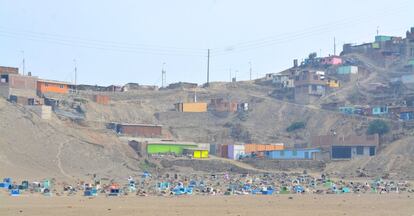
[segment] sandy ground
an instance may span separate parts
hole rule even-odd
[[[32,196],[10,197],[4,195],[0,197],[0,215],[31,215],[29,216],[60,215],[64,216],[79,215],[97,216],[106,215],[180,215],[184,216],[197,215],[232,215],[236,216],[251,215],[362,215],[366,216],[373,215],[377,216],[386,215],[394,215],[414,216],[414,195],[410,194],[398,194],[378,195],[371,194],[369,195],[290,195],[268,196],[222,196],[212,197],[202,196],[180,197],[114,197],[108,198],[104,197],[88,198],[79,196],[69,197],[50,197]]]

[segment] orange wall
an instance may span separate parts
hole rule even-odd
[[[186,112],[207,112],[207,103],[183,103],[183,108],[182,108],[183,110],[181,111]]]
[[[271,151],[280,150],[284,150],[284,145],[282,144],[278,144],[274,145],[270,144],[245,144],[245,152],[247,153],[258,152]]]
[[[60,93],[67,94],[69,90],[68,84],[47,83],[49,82],[38,81],[37,85],[37,89],[40,94],[51,92],[56,93]]]

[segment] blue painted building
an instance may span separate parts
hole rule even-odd
[[[339,111],[343,114],[350,115],[354,114],[355,110],[355,108],[353,107],[339,107]]]
[[[320,151],[322,150],[315,148],[313,149],[290,149],[274,151],[265,152],[265,157],[269,159],[284,160],[312,160],[316,158],[316,153],[322,152]]]
[[[402,112],[404,113],[400,113],[400,119],[404,121],[407,121],[414,120],[414,113],[412,112]]]
[[[410,121],[414,120],[414,108],[412,107],[404,107],[403,109],[402,107],[399,113],[399,119],[403,121]]]
[[[372,115],[383,115],[388,114],[388,107],[386,106],[375,106],[373,107],[372,108]]]

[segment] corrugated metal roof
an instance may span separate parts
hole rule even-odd
[[[75,85],[73,84],[68,82],[62,81],[51,80],[43,79],[39,79],[38,82],[51,83],[58,84],[71,85]]]

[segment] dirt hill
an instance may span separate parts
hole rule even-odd
[[[38,116],[22,107],[11,104],[0,98],[0,111],[1,117],[0,126],[1,130],[0,143],[0,164],[0,176],[12,176],[15,178],[44,178],[48,177],[63,178],[67,180],[88,174],[97,173],[103,176],[111,177],[124,176],[132,171],[128,166],[139,168],[138,163],[133,157],[136,155],[112,134],[104,131],[81,127],[73,123],[59,120],[55,117],[49,121],[41,120]]]
[[[52,177],[70,179],[86,176],[95,173],[105,177],[124,177],[141,171],[145,166],[129,146],[112,131],[106,129],[105,125],[110,122],[162,124],[165,138],[188,141],[215,143],[284,143],[289,146],[308,143],[312,135],[325,135],[333,130],[345,136],[355,134],[361,135],[365,133],[369,121],[376,118],[344,115],[337,112],[322,109],[322,104],[337,101],[350,102],[349,98],[356,90],[365,98],[375,98],[369,83],[386,83],[389,78],[383,75],[393,70],[376,66],[374,62],[357,55],[345,57],[352,58],[354,62],[361,62],[362,71],[367,75],[356,83],[345,84],[339,91],[327,95],[314,104],[308,105],[301,105],[286,101],[278,100],[270,96],[275,87],[260,84],[260,82],[214,83],[208,88],[187,89],[135,90],[124,92],[100,93],[110,96],[110,105],[96,104],[92,99],[96,92],[82,91],[78,95],[60,96],[64,110],[79,112],[86,117],[81,121],[72,121],[62,117],[53,116],[51,121],[42,120],[36,115],[25,108],[0,99],[0,149],[0,175],[26,178]],[[354,176],[360,175],[356,170],[361,170],[371,176],[395,175],[404,178],[414,178],[414,166],[412,157],[414,153],[413,140],[405,131],[402,139],[392,143],[379,152],[378,156],[366,160],[362,159],[349,162],[334,162],[327,165],[326,171],[343,175]],[[214,98],[223,98],[249,103],[249,113],[220,113],[216,112],[198,113],[175,113],[173,103],[192,100],[196,96],[198,101],[208,102]],[[305,128],[291,133],[285,131],[294,122],[306,122]],[[400,130],[400,123],[392,121],[393,130]],[[75,102],[81,104],[76,110],[71,106]],[[186,163],[176,162],[181,166]]]

